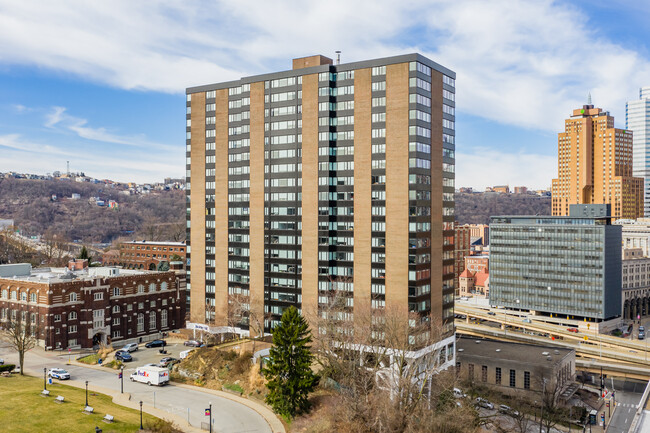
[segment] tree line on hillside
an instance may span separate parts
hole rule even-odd
[[[3,179],[0,182],[0,218],[13,219],[17,227],[26,235],[48,235],[69,241],[79,240],[84,243],[110,242],[120,237],[138,239],[179,241],[185,239],[185,192],[180,190],[156,191],[149,194],[131,196],[118,193],[120,190],[106,185],[49,180]],[[88,202],[93,196],[105,201],[114,200],[118,202],[120,208],[115,210]],[[77,200],[69,199],[73,193],[80,194],[81,198]],[[52,195],[57,195],[57,200],[52,200]]]

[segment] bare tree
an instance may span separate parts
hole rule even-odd
[[[266,319],[270,318],[270,313],[261,316],[250,308],[250,296],[243,293],[232,293],[228,295],[228,310],[227,317],[228,325],[234,327],[248,327],[249,331],[255,336],[252,339],[252,352],[255,353],[256,339],[265,337],[265,332],[264,325]]]
[[[399,310],[371,309],[369,305],[365,313],[363,308],[351,310],[348,300],[351,294],[343,291],[333,291],[320,294],[321,302],[318,313],[309,314],[311,325],[315,335],[313,348],[322,367],[322,374],[333,380],[339,393],[341,415],[362,427],[362,431],[387,432],[461,431],[476,431],[476,411],[470,407],[458,407],[452,393],[456,376],[451,372],[441,371],[440,367],[447,359],[446,347],[438,344],[442,339],[442,329],[437,322],[417,314]]]
[[[552,370],[546,369],[535,371],[534,378],[542,392],[542,403],[541,423],[549,433],[558,423],[567,420],[566,410],[559,405],[560,396],[564,388],[564,384],[559,373],[552,373]]]
[[[11,310],[6,320],[0,323],[0,339],[8,343],[14,350],[18,352],[20,368],[20,374],[23,375],[25,353],[36,346],[40,330],[36,316],[28,317],[28,312],[22,311]],[[17,317],[20,313],[20,318]]]
[[[69,256],[69,254],[64,250],[66,247],[66,243],[63,234],[48,230],[43,236],[41,240],[42,246],[40,250],[47,264],[55,266],[62,266]]]

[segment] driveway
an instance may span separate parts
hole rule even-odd
[[[145,384],[129,381],[128,378],[137,366],[160,359],[163,355],[158,355],[158,348],[146,349],[142,348],[134,354],[138,360],[128,364],[124,371],[124,393],[131,393],[131,401],[141,401],[145,404],[178,416],[197,428],[208,427],[208,418],[205,414],[205,410],[212,402],[213,432],[224,433],[272,433],[270,426],[260,414],[244,404],[198,389],[169,385],[162,387],[149,387]],[[117,371],[84,367],[73,365],[66,365],[68,358],[67,354],[46,353],[39,347],[27,353],[25,361],[25,371],[36,376],[42,375],[43,368],[63,368],[69,371],[73,380],[89,381],[89,388],[96,386],[120,392],[120,382]],[[6,363],[17,363],[17,354],[5,345],[0,345],[0,358],[4,358]],[[183,346],[179,345],[172,353],[176,353]],[[92,395],[88,401],[92,407]]]

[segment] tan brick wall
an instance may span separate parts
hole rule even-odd
[[[202,323],[205,321],[205,197],[205,93],[201,92],[192,95],[191,108],[192,113],[191,138],[191,153],[190,201],[191,213],[190,218],[191,230],[190,234],[191,254],[191,304],[190,315],[191,321]]]
[[[354,134],[355,138],[354,161],[354,258],[354,309],[355,317],[365,318],[369,317],[371,305],[371,203],[371,157],[372,153],[371,142],[371,69],[356,70],[354,83],[355,91],[355,117]]]
[[[264,263],[265,259],[264,250],[265,235],[264,226],[264,101],[264,82],[251,83],[250,142],[250,304],[251,314],[257,317],[262,323],[264,315]]]
[[[408,117],[409,105],[409,65],[406,63],[387,65],[386,78],[386,295],[386,309],[406,313],[408,304],[408,259],[409,221],[408,176],[409,172],[408,161],[409,125]]]
[[[318,303],[318,76],[314,74],[303,76],[302,87],[303,103],[302,126],[303,135],[302,150],[302,268],[302,312],[309,320],[313,314],[317,314]]]
[[[228,303],[228,183],[228,130],[228,89],[216,90],[216,101],[215,126],[217,131],[215,145],[215,325],[227,325]]]

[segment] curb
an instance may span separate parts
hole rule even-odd
[[[174,386],[190,389],[199,390],[224,398],[237,402],[248,407],[256,412],[265,419],[273,433],[286,433],[284,426],[277,416],[267,407],[255,401],[226,392],[196,386],[173,382]]]

